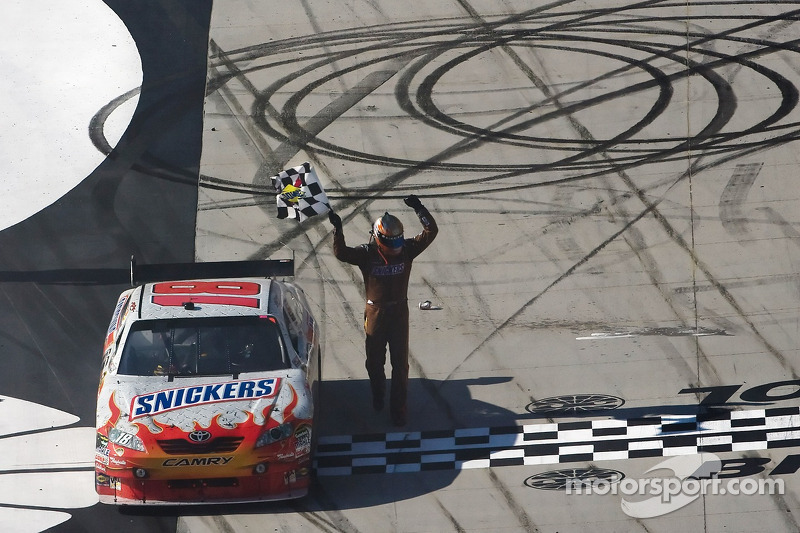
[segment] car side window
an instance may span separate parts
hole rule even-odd
[[[304,320],[304,313],[301,302],[293,293],[287,291],[284,296],[283,305],[284,316],[291,340],[298,354],[303,354],[302,345],[305,341],[303,328]]]
[[[126,375],[151,375],[166,374],[169,367],[170,355],[169,348],[170,342],[166,332],[159,332],[148,330],[134,330],[129,333],[120,362],[118,373]]]

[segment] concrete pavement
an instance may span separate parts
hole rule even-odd
[[[391,2],[305,3],[291,8],[228,0],[214,4],[196,245],[198,260],[297,256],[297,276],[324,323],[325,398],[319,429],[322,444],[351,443],[345,452],[321,452],[319,462],[345,466],[347,475],[320,475],[318,491],[304,502],[265,507],[267,523],[280,531],[796,531],[798,483],[793,468],[798,420],[798,190],[794,183],[798,129],[796,3],[678,4],[663,2],[438,2],[400,6]],[[277,221],[268,177],[304,161],[312,162],[343,220],[348,243],[366,242],[371,221],[387,209],[402,218],[410,235],[419,226],[401,197],[418,193],[442,227],[437,241],[415,262],[409,295],[412,310],[410,423],[402,434],[371,410],[363,366],[360,273],[333,258],[327,220]],[[691,463],[703,451],[715,454],[727,479],[780,479],[786,484],[782,495],[697,495],[678,510],[661,501],[638,518],[621,494],[570,495],[536,479],[569,479],[599,470],[638,480],[673,454]],[[238,531],[265,522],[262,515],[183,516],[178,529],[212,532],[222,522]],[[404,441],[410,455],[399,461],[384,443]],[[352,442],[376,434],[373,447],[359,448]],[[415,305],[425,299],[441,309],[421,311]],[[418,450],[434,440],[436,454]],[[654,426],[653,434],[631,427]]]

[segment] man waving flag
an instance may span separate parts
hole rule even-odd
[[[301,165],[281,172],[271,179],[277,193],[277,205],[278,211],[277,218],[282,219],[288,217],[290,208],[294,211],[294,218],[301,221],[309,217],[326,213],[331,209],[325,192],[311,164],[306,162]]]

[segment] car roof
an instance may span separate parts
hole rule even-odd
[[[270,291],[275,281],[271,279],[257,278],[242,278],[238,279],[209,279],[153,282],[143,284],[132,292],[131,301],[136,312],[136,320],[171,319],[229,316],[256,316],[269,314]]]

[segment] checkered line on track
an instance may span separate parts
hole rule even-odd
[[[393,473],[566,463],[696,454],[700,452],[724,452],[754,450],[800,446],[800,406],[746,411],[717,411],[706,414],[582,421],[502,427],[457,429],[452,430],[321,437],[316,452],[317,475],[347,475],[367,473]]]

